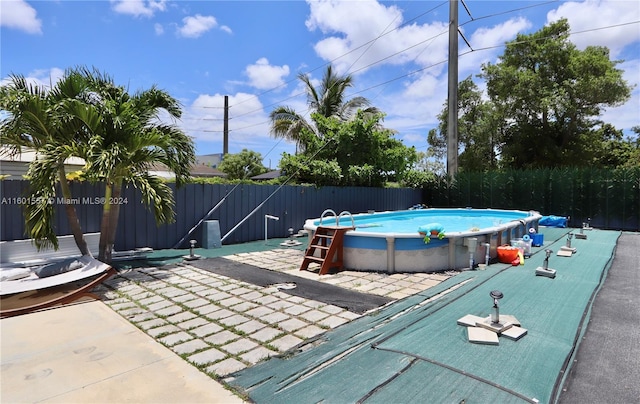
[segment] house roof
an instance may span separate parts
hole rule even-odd
[[[208,166],[203,164],[199,164],[201,165],[196,165],[191,168],[190,172],[193,177],[225,177],[228,175],[219,170]]]
[[[280,170],[273,170],[266,173],[258,175],[251,177],[251,180],[258,180],[256,181],[263,180],[269,180],[273,179],[278,178],[282,175]]]

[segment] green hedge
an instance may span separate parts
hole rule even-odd
[[[555,215],[569,217],[570,227],[579,227],[590,218],[592,226],[600,228],[634,231],[640,231],[640,168],[618,169],[564,168],[551,169],[497,171],[489,172],[465,172],[458,174],[454,183],[441,178],[425,188],[424,201],[431,207],[463,207],[535,210],[544,215]]]

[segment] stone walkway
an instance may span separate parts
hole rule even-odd
[[[271,356],[278,355],[319,334],[348,322],[360,316],[337,306],[290,295],[276,287],[261,287],[216,274],[182,263],[176,267],[145,268],[123,271],[108,281],[98,290],[106,304],[136,326],[190,363],[213,377],[219,378],[257,363]],[[452,276],[455,272],[444,274],[386,274],[346,271],[320,277],[317,273],[298,270],[303,256],[303,251],[291,249],[278,249],[270,251],[232,255],[225,258],[272,270],[284,272],[358,291],[399,299],[427,289]]]

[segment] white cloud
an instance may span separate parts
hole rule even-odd
[[[20,30],[30,34],[42,34],[42,21],[38,19],[36,10],[25,1],[21,0],[13,0],[11,1],[3,1],[0,7],[0,26]]]
[[[256,61],[256,63],[246,67],[245,73],[249,78],[249,84],[254,87],[262,90],[275,88],[281,86],[285,83],[284,78],[289,75],[290,70],[288,65],[278,66],[270,65],[268,60],[263,57]]]
[[[637,1],[587,0],[583,2],[564,2],[555,10],[549,12],[547,16],[547,22],[553,22],[563,18],[568,19],[572,32],[588,31],[570,36],[571,41],[582,50],[587,46],[592,45],[606,46],[610,49],[612,58],[617,58],[621,51],[628,45],[640,41],[640,31],[637,24],[619,25],[629,22],[637,22],[640,18],[640,8]],[[613,27],[605,29],[595,29],[604,27]]]
[[[64,75],[64,70],[59,68],[54,67],[50,69],[40,69],[32,71],[25,75],[24,74],[25,79],[29,85],[49,89],[53,85],[55,85]],[[0,87],[9,84],[9,79],[6,77],[0,81]]]
[[[221,25],[223,26],[220,26],[220,30],[229,34],[232,34],[233,32],[231,28],[225,25]]]
[[[166,11],[166,0],[160,0],[156,1],[152,0],[111,0],[113,10],[118,13],[135,16],[136,17],[152,17],[156,11]]]
[[[199,14],[194,15],[196,16],[190,16],[183,18],[183,26],[178,28],[178,34],[183,37],[192,38],[197,38],[201,36],[205,33],[216,27],[218,24],[214,16],[203,16]]]
[[[401,11],[395,6],[387,7],[373,0],[361,1],[340,1],[322,0],[320,1],[309,1],[310,15],[306,22],[309,31],[319,30],[328,36],[317,43],[314,48],[318,56],[333,63],[339,73],[358,73],[366,71],[375,65],[416,63],[420,66],[429,66],[446,58],[448,22],[436,22],[421,25],[414,23],[404,25]]]
[[[162,35],[164,32],[164,28],[160,23],[156,23],[155,25],[154,23],[154,30],[156,35]]]

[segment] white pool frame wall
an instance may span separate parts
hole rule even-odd
[[[474,256],[474,263],[484,263],[486,254],[485,244],[489,243],[490,257],[493,261],[497,256],[497,246],[510,245],[511,239],[523,237],[532,228],[538,231],[538,222],[542,217],[538,211],[514,211],[528,214],[525,218],[504,223],[498,226],[472,231],[449,233],[441,240],[434,238],[427,245],[419,234],[393,233],[379,233],[359,231],[350,231],[345,234],[343,253],[343,262],[345,269],[351,270],[393,273],[438,272],[449,270],[469,269],[470,260],[469,241],[475,239],[476,245]],[[317,226],[313,223],[319,219],[308,219],[303,227],[312,235]],[[365,241],[376,248],[362,248],[361,244]],[[355,217],[373,214],[372,213],[353,215]],[[468,209],[460,209],[461,212]]]

